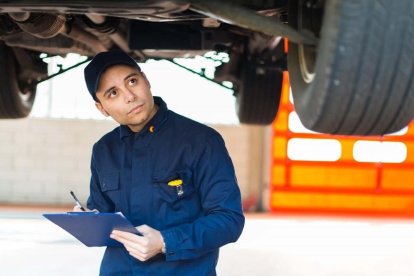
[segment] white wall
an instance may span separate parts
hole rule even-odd
[[[0,120],[0,203],[27,204],[72,204],[68,190],[75,190],[80,200],[85,201],[88,195],[90,155],[93,143],[105,133],[114,128],[116,124],[111,121],[44,119],[29,118],[17,120]],[[242,126],[212,126],[222,134],[226,142],[227,147],[235,165],[237,177],[244,197],[257,190],[257,186],[262,184],[261,174],[262,170],[261,154],[257,154],[261,147],[257,139],[263,132],[261,128]]]

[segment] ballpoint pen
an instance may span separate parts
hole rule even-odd
[[[72,192],[74,191],[70,191],[71,196],[72,196],[75,201],[76,205],[83,211],[85,211],[85,209],[81,204],[74,193]]]

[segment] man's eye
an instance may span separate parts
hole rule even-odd
[[[137,83],[137,79],[136,78],[132,78],[129,80],[129,84],[131,85],[135,85]]]
[[[117,95],[117,91],[115,90],[113,90],[108,93],[108,97],[113,97]]]

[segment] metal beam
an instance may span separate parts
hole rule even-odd
[[[80,66],[81,65],[85,63],[90,61],[91,59],[92,58],[87,58],[87,59],[69,67],[64,69],[60,68],[59,71],[53,74],[39,80],[35,82],[36,85],[40,84],[42,82],[46,81],[64,73],[73,69]]]
[[[278,36],[287,37],[290,41],[301,44],[316,45],[318,40],[310,33],[302,33],[283,23],[273,18],[264,16],[257,13],[253,10],[244,7],[237,4],[233,4],[229,3],[224,0],[219,1],[215,0],[192,0],[191,3],[190,9],[207,16],[212,17],[224,22],[272,36]]]
[[[192,73],[197,75],[201,77],[226,89],[234,92],[234,89],[230,88],[215,80],[207,77],[205,74],[201,73],[200,73],[181,64],[173,60],[166,60],[173,64]]]

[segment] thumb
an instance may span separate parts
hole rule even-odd
[[[137,230],[144,235],[151,231],[153,229],[147,225],[143,224],[145,225],[141,225],[135,228],[137,229]]]

